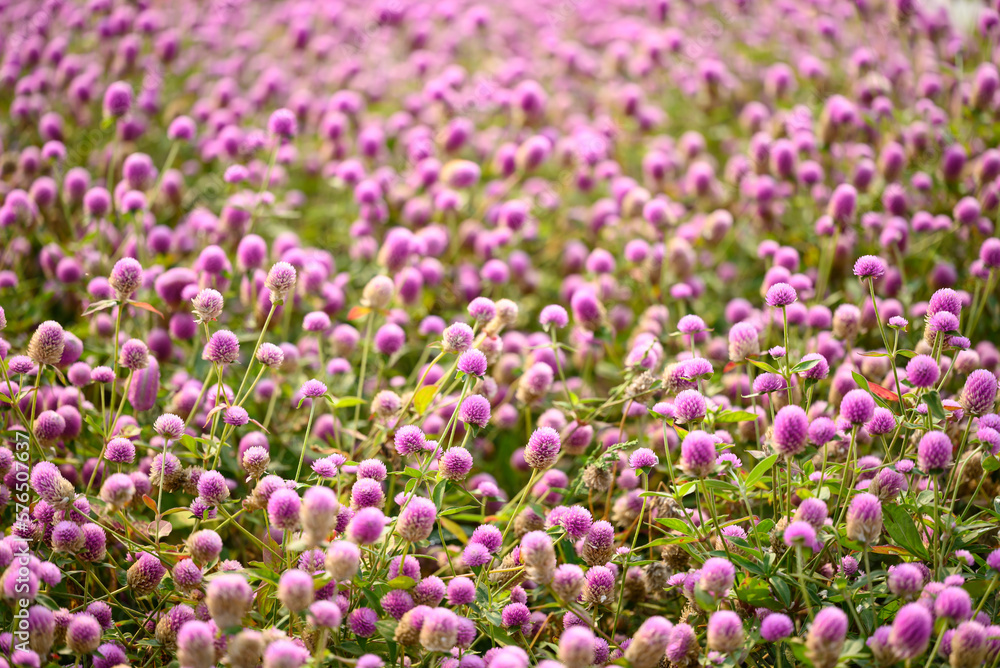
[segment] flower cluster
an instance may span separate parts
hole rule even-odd
[[[1000,349],[1000,237],[998,7],[944,8],[899,0],[629,2],[300,0],[196,2],[6,0],[0,10],[0,593],[0,668],[44,666],[462,668],[685,668],[689,666],[991,666],[1000,664]]]

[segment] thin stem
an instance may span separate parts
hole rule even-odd
[[[308,447],[308,441],[314,416],[316,403],[320,398],[313,398],[311,402],[309,417],[300,455],[295,477],[294,480],[298,482],[302,467],[306,451]]]

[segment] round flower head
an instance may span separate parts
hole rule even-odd
[[[405,456],[415,454],[425,449],[427,444],[426,438],[422,430],[414,425],[405,425],[397,430],[394,439],[394,443],[396,450],[400,455]]]
[[[729,348],[729,359],[733,362],[740,362],[745,361],[748,356],[759,354],[760,352],[759,334],[756,327],[749,323],[745,322],[740,322],[733,325],[728,334]]]
[[[297,120],[295,114],[291,110],[284,108],[273,111],[268,121],[268,130],[270,134],[283,139],[291,139],[295,137],[297,133]]]
[[[236,573],[225,573],[215,576],[209,583],[206,592],[205,601],[210,615],[220,629],[230,629],[241,625],[241,620],[249,609],[253,596],[253,591],[243,575]]]
[[[129,339],[121,346],[119,357],[119,364],[130,371],[137,371],[145,368],[149,366],[149,350],[145,343],[137,339]]]
[[[166,439],[173,440],[179,439],[185,433],[185,426],[184,422],[179,416],[169,413],[164,413],[158,417],[154,422],[153,428],[156,433]]]
[[[701,574],[700,579],[701,588],[710,595],[717,598],[725,597],[734,582],[735,576],[735,568],[729,560],[721,557],[712,557],[707,560],[700,570]]]
[[[211,289],[205,289],[200,292],[191,300],[194,312],[197,316],[197,322],[209,322],[217,320],[223,311],[224,303],[223,296],[217,290]]]
[[[926,650],[933,631],[933,618],[927,607],[919,603],[910,603],[901,607],[897,612],[893,621],[888,641],[899,660],[908,660],[923,654]]]
[[[811,497],[803,500],[797,509],[794,518],[797,521],[805,521],[817,530],[824,525],[828,515],[828,509],[825,502],[815,497]]]
[[[684,438],[681,444],[680,468],[687,474],[693,477],[700,478],[707,477],[715,469],[716,453],[716,441],[712,436],[702,430],[695,430],[688,433]]]
[[[272,493],[267,505],[268,514],[271,526],[285,530],[293,530],[299,527],[301,501],[299,496],[293,489],[281,488]]]
[[[684,390],[677,395],[674,402],[674,407],[676,412],[677,420],[682,423],[697,422],[701,420],[706,416],[707,410],[707,406],[705,398],[701,393],[696,390]]]
[[[560,438],[558,432],[550,427],[540,427],[532,433],[525,448],[524,457],[527,464],[534,469],[546,469],[552,466],[558,458],[561,446]]]
[[[938,365],[934,358],[927,355],[917,355],[910,359],[906,367],[907,377],[907,381],[911,386],[919,388],[931,388],[938,379],[940,374],[940,370]]]
[[[848,625],[847,615],[838,607],[830,606],[824,608],[817,613],[808,633],[806,641],[806,648],[807,656],[817,668],[833,668],[836,664],[844,644]]]
[[[332,542],[327,551],[324,564],[327,571],[337,582],[350,582],[359,569],[361,553],[357,545],[351,542],[342,540]]]
[[[462,353],[459,357],[457,365],[457,369],[463,373],[473,376],[481,377],[486,373],[488,364],[486,356],[480,351],[476,349],[471,349]]]
[[[629,466],[634,469],[648,471],[658,465],[659,460],[656,454],[650,448],[639,448],[629,456]]]
[[[922,588],[924,579],[923,572],[915,565],[908,563],[903,563],[890,567],[888,572],[887,583],[890,592],[899,597],[905,600],[910,600],[918,594]]]
[[[791,619],[787,615],[780,613],[771,613],[766,616],[762,622],[760,630],[762,638],[768,642],[777,642],[791,635],[794,631],[794,625]]]
[[[998,390],[998,382],[996,376],[991,372],[984,369],[978,369],[968,375],[961,395],[960,402],[963,408],[973,415],[981,415],[991,411],[996,401]]]
[[[386,518],[380,509],[370,507],[359,510],[350,521],[346,531],[346,537],[353,542],[360,545],[372,544],[380,538],[386,522]]]
[[[881,503],[877,497],[869,493],[861,493],[853,498],[847,512],[846,528],[848,538],[866,544],[870,544],[876,541],[882,532],[882,512]]]
[[[228,425],[236,427],[243,426],[249,423],[249,414],[247,410],[240,406],[227,406],[223,412],[223,422]]]
[[[64,521],[59,523],[53,528],[51,538],[52,546],[54,551],[61,552],[74,553],[83,547],[84,537],[82,530],[79,525],[69,521]]]
[[[39,414],[32,426],[32,431],[38,440],[44,443],[52,443],[62,435],[66,428],[66,422],[62,415],[54,411],[48,410]]]
[[[133,102],[133,89],[129,83],[122,81],[118,81],[109,85],[105,93],[103,101],[103,108],[105,116],[113,118],[120,118],[124,116],[131,110]]]
[[[188,550],[195,562],[203,565],[208,564],[218,558],[221,553],[223,545],[220,537],[217,532],[210,530],[201,530],[191,534],[186,543]]]
[[[400,513],[396,525],[396,530],[403,539],[412,542],[416,542],[427,539],[432,531],[437,518],[437,508],[432,500],[421,497],[413,497]]]
[[[775,416],[773,428],[773,443],[775,451],[787,457],[791,457],[800,453],[804,450],[808,434],[809,423],[805,410],[796,405],[782,407]]]
[[[185,622],[176,633],[177,657],[181,665],[192,668],[209,668],[215,664],[216,655],[215,640],[215,625],[200,620],[192,619]]]
[[[442,344],[444,352],[460,354],[470,349],[474,339],[474,334],[472,328],[463,323],[455,323],[445,328],[442,337]]]
[[[126,300],[143,285],[143,268],[137,260],[127,257],[116,262],[109,276],[108,282],[115,291],[118,300]]]
[[[100,644],[102,630],[98,621],[91,615],[87,613],[79,613],[73,616],[65,632],[65,643],[74,653],[84,655],[93,653]]]
[[[275,369],[282,366],[284,359],[284,353],[280,347],[272,343],[264,342],[259,348],[256,356],[258,361],[263,365],[269,368]]]
[[[102,484],[99,497],[113,509],[121,508],[128,505],[132,500],[135,493],[135,486],[130,476],[123,473],[114,473],[107,478]]]
[[[546,329],[552,328],[556,329],[560,329],[566,326],[569,322],[569,316],[565,308],[556,304],[551,304],[544,307],[541,312],[539,318],[540,324]]]
[[[464,480],[472,469],[474,461],[470,452],[464,448],[460,447],[453,447],[445,451],[439,461],[439,474],[444,478],[455,481]]]
[[[52,365],[58,365],[63,355],[65,344],[65,337],[63,328],[59,323],[50,320],[42,323],[34,332],[29,342],[28,349],[28,357],[34,362],[39,365],[47,364]]]
[[[166,573],[166,569],[156,557],[148,553],[141,553],[126,573],[128,586],[136,596],[143,596],[153,593]]]
[[[313,578],[310,574],[298,569],[291,569],[282,574],[278,583],[277,596],[279,600],[287,609],[294,613],[302,612],[311,605],[314,599],[314,587]]]
[[[797,293],[795,289],[787,283],[776,283],[767,290],[765,300],[768,305],[776,308],[787,307],[797,301]]]
[[[105,458],[111,462],[120,464],[133,462],[135,458],[135,446],[129,439],[123,438],[113,438],[108,443],[106,449]]]
[[[458,418],[461,422],[481,428],[487,425],[491,416],[491,410],[489,402],[486,398],[480,395],[472,395],[465,398],[460,406]]]
[[[238,337],[232,332],[228,330],[220,330],[213,333],[203,350],[202,359],[219,364],[232,364],[237,362],[239,358],[240,346]]]
[[[470,316],[481,325],[487,323],[495,317],[497,309],[495,303],[490,299],[483,297],[477,297],[470,302],[467,309]]]
[[[865,424],[865,428],[868,433],[873,436],[884,435],[888,434],[895,430],[896,426],[896,420],[894,414],[888,409],[881,407],[877,407],[874,411],[872,419]]]
[[[376,309],[384,309],[388,306],[392,299],[395,291],[395,283],[387,276],[380,275],[374,277],[368,282],[363,290],[361,304]]]
[[[314,398],[318,398],[324,396],[327,390],[327,386],[319,380],[313,379],[304,382],[300,389],[300,392],[303,397]]]
[[[934,601],[934,612],[937,617],[946,619],[953,623],[958,623],[969,619],[972,615],[972,603],[970,595],[962,587],[950,586],[940,591]]]
[[[269,291],[271,303],[279,305],[283,304],[290,294],[296,283],[296,270],[292,265],[286,262],[277,262],[272,266],[267,275],[265,282],[265,286]]]
[[[785,544],[790,547],[806,547],[813,549],[816,545],[816,530],[810,523],[803,521],[792,521],[785,529],[783,533],[783,540]]]
[[[740,649],[744,639],[742,621],[737,613],[727,610],[721,610],[713,613],[709,619],[706,637],[708,648],[723,653],[733,653]]]
[[[876,405],[874,400],[869,393],[864,390],[856,389],[848,392],[842,399],[840,409],[840,417],[854,425],[860,425],[872,419]]]
[[[311,658],[310,652],[302,645],[287,639],[279,639],[270,643],[264,651],[263,662],[263,668],[302,668]]]
[[[370,608],[365,607],[361,607],[352,611],[348,617],[348,626],[351,632],[360,637],[365,638],[369,637],[375,633],[378,619],[378,614]]]
[[[931,431],[923,435],[918,445],[918,451],[917,464],[921,471],[933,474],[941,473],[951,466],[953,453],[953,446],[950,438],[942,432]]]
[[[853,271],[855,276],[862,279],[878,279],[883,277],[886,272],[886,267],[885,263],[881,258],[871,255],[865,255],[857,259],[854,265]]]

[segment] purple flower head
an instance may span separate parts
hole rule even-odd
[[[268,129],[269,133],[282,139],[291,139],[296,136],[298,129],[296,116],[291,110],[283,108],[273,111],[268,121]]]
[[[775,416],[773,428],[773,444],[775,451],[787,457],[791,457],[800,453],[804,450],[808,436],[809,422],[805,411],[797,405],[790,405],[781,408]]]
[[[715,598],[724,598],[732,586],[735,578],[735,568],[729,560],[721,557],[711,557],[702,565],[700,583],[703,590]]]
[[[894,618],[888,640],[889,644],[899,659],[904,660],[910,659],[923,654],[927,648],[933,629],[933,619],[931,614],[924,605],[917,603],[910,603],[901,607]]]
[[[202,358],[208,361],[218,364],[232,364],[237,362],[239,358],[240,346],[238,337],[232,332],[228,330],[219,330],[212,334],[203,351]]]
[[[760,375],[755,378],[752,387],[754,394],[769,394],[775,392],[784,391],[787,387],[786,380],[776,373],[767,372]]]
[[[300,389],[300,392],[303,397],[312,398],[318,398],[324,396],[327,390],[327,386],[319,380],[313,379],[304,382]]]
[[[133,89],[129,83],[122,81],[118,81],[109,85],[105,93],[103,103],[103,108],[105,116],[113,118],[120,118],[129,113],[133,103]]]
[[[794,625],[791,619],[787,615],[780,613],[770,613],[764,619],[761,624],[760,632],[764,640],[768,642],[777,642],[791,635],[794,631]]]
[[[126,300],[137,290],[142,286],[144,273],[141,264],[133,258],[123,258],[114,265],[108,279],[109,284],[115,291],[118,300]]]
[[[268,516],[273,527],[289,531],[298,528],[300,519],[301,499],[295,491],[287,488],[281,488],[272,493],[267,505]]]
[[[854,265],[853,271],[855,276],[862,279],[878,279],[883,277],[886,272],[886,267],[885,263],[881,258],[871,255],[865,255],[857,259]]]
[[[400,513],[396,525],[396,530],[403,539],[412,542],[416,542],[427,539],[433,528],[437,518],[437,509],[432,500],[421,497],[413,497]]]
[[[796,302],[798,298],[796,290],[790,284],[779,282],[768,288],[765,298],[766,303],[770,306],[777,308],[781,308],[786,307]]]
[[[674,407],[678,421],[684,423],[698,422],[706,416],[707,410],[707,406],[705,398],[701,393],[696,390],[684,390],[678,394],[674,401]]]
[[[549,427],[540,427],[532,433],[525,448],[524,457],[529,466],[535,469],[545,469],[550,467],[558,460],[561,444],[559,434],[556,430]]]
[[[906,367],[907,377],[907,382],[912,386],[918,388],[928,388],[934,385],[940,375],[940,370],[938,365],[934,358],[927,355],[917,355],[910,359]]]
[[[488,364],[486,356],[479,350],[475,349],[471,349],[462,353],[459,357],[457,365],[457,370],[470,376],[481,377],[486,373]]]
[[[275,369],[282,366],[284,359],[284,353],[280,347],[272,343],[265,342],[261,344],[257,352],[256,359],[263,365],[269,368]]]
[[[386,519],[382,511],[377,508],[370,507],[359,510],[350,521],[346,531],[346,537],[353,542],[360,545],[372,544],[379,540],[386,523]]]
[[[876,541],[882,532],[882,512],[881,503],[877,497],[869,493],[860,493],[853,498],[847,512],[847,518],[846,522],[848,538],[866,544],[870,544]]]
[[[629,462],[630,467],[637,470],[642,470],[647,472],[657,466],[659,462],[657,455],[650,448],[639,448],[630,455]]]
[[[472,395],[465,398],[460,406],[458,418],[461,422],[481,428],[487,425],[491,416],[491,409],[489,401],[484,397],[480,395]]]
[[[744,637],[742,621],[737,613],[727,610],[721,610],[713,613],[709,619],[706,636],[707,645],[711,649],[726,654],[736,652],[742,646]]]
[[[984,369],[978,369],[968,375],[961,395],[960,402],[963,408],[973,415],[981,415],[991,411],[996,401],[998,390],[998,382],[996,376],[991,372]]]
[[[569,316],[566,310],[562,306],[555,304],[550,304],[542,309],[539,317],[539,321],[542,326],[547,329],[551,328],[560,329],[566,326],[569,321]]]
[[[866,390],[856,389],[848,392],[842,399],[840,409],[840,417],[854,425],[860,425],[872,419],[876,405],[874,400]]]
[[[712,436],[702,430],[695,430],[688,433],[684,438],[681,444],[680,468],[687,474],[693,477],[700,478],[706,477],[714,470],[716,457],[716,441]]]
[[[484,325],[495,317],[497,311],[495,303],[490,299],[483,297],[477,297],[470,302],[467,308],[469,315],[477,322],[481,325]]]
[[[963,622],[972,616],[972,603],[970,595],[962,587],[950,586],[939,592],[934,600],[934,613],[937,617],[946,619],[953,623]]]
[[[396,450],[400,455],[405,456],[415,454],[426,449],[427,440],[422,430],[414,425],[407,425],[398,429],[394,437],[394,443]]]
[[[290,263],[281,261],[274,264],[270,269],[265,280],[265,287],[269,292],[271,302],[276,305],[283,304],[295,286],[297,278],[296,270]]]
[[[442,337],[442,346],[444,351],[450,353],[460,354],[470,349],[474,340],[474,334],[472,328],[463,323],[455,323],[445,328]]]
[[[807,547],[815,550],[818,546],[816,536],[816,531],[813,525],[809,522],[798,520],[790,523],[785,529],[783,533],[783,540],[786,545],[790,547]]]
[[[439,462],[439,473],[444,478],[455,481],[463,480],[472,469],[474,462],[473,458],[470,452],[464,448],[460,447],[452,447],[443,453]]]
[[[933,474],[941,473],[951,466],[953,449],[951,439],[942,432],[932,431],[924,434],[919,442],[917,464],[921,471]]]
[[[885,435],[894,431],[897,425],[895,415],[889,410],[882,407],[878,407],[874,409],[873,417],[865,425],[866,430],[871,436]]]

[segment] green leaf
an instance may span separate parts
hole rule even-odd
[[[868,380],[864,376],[857,372],[852,371],[852,376],[855,381],[859,386],[861,388],[870,391],[869,384]]]
[[[942,421],[946,419],[946,414],[940,396],[936,390],[934,390],[923,395],[922,397],[927,406],[930,413],[934,419]]]
[[[365,400],[357,397],[342,397],[333,402],[332,407],[334,409],[348,408],[366,404]]]
[[[1000,469],[1000,460],[995,456],[991,456],[983,459],[982,464],[984,471],[989,472],[993,472]]]
[[[778,456],[777,454],[772,454],[757,464],[747,477],[745,483],[746,487],[751,487],[757,484],[772,467],[777,460]]]
[[[899,545],[906,549],[909,553],[922,559],[926,558],[927,554],[917,528],[909,512],[903,506],[886,504],[883,508],[885,519],[884,525],[891,538]]]
[[[742,601],[753,607],[762,607],[773,610],[778,610],[782,609],[782,605],[779,601],[775,599],[766,583],[754,578],[746,578],[735,591],[737,598]]]
[[[416,581],[414,579],[407,576],[400,575],[387,582],[387,586],[393,589],[402,589],[407,590],[412,588],[416,585]]]
[[[797,373],[805,371],[811,369],[820,363],[821,359],[802,360],[791,368],[791,373]]]
[[[102,300],[91,304],[89,308],[84,311],[81,315],[85,316],[104,310],[111,308],[117,304],[117,300],[110,299],[108,300]]]
[[[675,518],[656,518],[657,523],[661,524],[671,529],[686,535],[690,532],[690,527],[682,520]]]
[[[731,423],[752,421],[756,419],[757,416],[753,413],[746,411],[727,411],[715,416],[715,423]]]
[[[747,358],[747,361],[757,367],[763,370],[771,373],[780,374],[778,370],[765,362],[749,358]]]
[[[421,388],[414,394],[413,405],[418,414],[423,414],[427,409],[434,397],[438,389],[438,385],[429,385]]]

